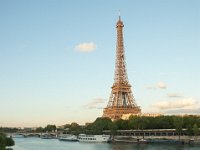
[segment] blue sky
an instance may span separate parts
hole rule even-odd
[[[42,0],[28,1],[24,0],[14,1],[1,0],[0,3],[0,126],[44,126],[51,123],[52,124],[61,125],[66,123],[77,122],[81,124],[94,121],[98,117],[102,115],[102,108],[106,107],[109,98],[114,77],[116,38],[116,30],[115,26],[118,19],[118,10],[121,9],[121,17],[124,24],[124,39],[126,58],[128,76],[137,104],[141,107],[143,112],[171,114],[190,113],[199,113],[200,107],[200,71],[199,67],[200,61],[200,1],[196,0],[170,0],[166,1],[154,0],[131,0],[123,1],[109,0],[96,1],[88,0],[81,1],[75,0]]]

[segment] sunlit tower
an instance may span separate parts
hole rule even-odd
[[[111,88],[111,94],[106,108],[104,108],[103,115],[103,117],[108,117],[112,119],[113,120],[119,119],[125,114],[140,114],[141,112],[141,110],[139,106],[137,106],[136,102],[131,90],[131,86],[129,83],[126,69],[125,56],[124,46],[123,39],[123,29],[124,25],[121,19],[119,14],[119,19],[116,25],[117,31],[117,36],[116,53],[115,72],[114,82]]]

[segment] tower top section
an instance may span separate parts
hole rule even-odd
[[[122,21],[121,22],[121,18],[120,11],[119,12],[119,19],[116,25],[116,28],[120,27],[124,27],[124,25]]]

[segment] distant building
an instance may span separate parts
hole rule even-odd
[[[153,117],[164,116],[161,114],[157,114],[149,113],[145,113],[143,114],[124,114],[122,117],[123,120],[128,120],[130,116],[142,116],[149,117]]]
[[[36,127],[24,127],[23,131],[26,132],[31,132],[36,130]]]

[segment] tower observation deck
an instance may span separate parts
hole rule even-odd
[[[131,86],[129,83],[126,69],[125,56],[124,46],[123,39],[123,29],[124,25],[119,15],[119,20],[118,20],[116,25],[117,33],[116,55],[115,68],[115,73],[114,82],[111,88],[111,94],[106,108],[104,108],[103,113],[103,117],[108,117],[114,120],[120,119],[124,114],[140,114],[141,112],[141,110],[139,106],[137,106],[136,102],[131,90]]]

